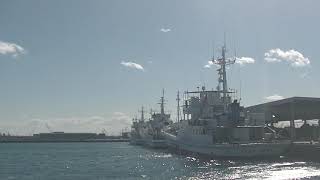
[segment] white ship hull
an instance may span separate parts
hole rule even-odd
[[[290,146],[290,141],[267,142],[243,143],[229,143],[215,144],[205,143],[190,141],[182,141],[174,135],[167,133],[165,133],[166,138],[168,146],[175,149],[179,151],[183,151],[213,157],[222,157],[243,158],[251,157],[252,158],[257,157],[261,158],[262,157],[278,157],[285,154],[288,150]]]

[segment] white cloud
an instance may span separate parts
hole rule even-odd
[[[272,49],[267,52],[264,54],[265,58],[264,59],[268,62],[280,62],[285,61],[289,63],[294,67],[303,67],[310,64],[310,60],[301,53],[292,49],[287,51],[284,51],[278,48],[274,49]]]
[[[120,64],[126,67],[139,70],[144,71],[144,69],[142,65],[132,62],[126,62],[122,61]]]
[[[160,31],[166,33],[171,31],[171,29],[167,28],[161,28]]]
[[[247,64],[251,64],[255,63],[255,59],[254,59],[250,57],[236,57],[236,61],[235,62],[241,65]]]
[[[273,94],[275,95],[268,96],[264,98],[266,101],[274,101],[284,99],[284,97],[280,95],[277,94]]]
[[[12,55],[13,57],[17,57],[18,55],[25,54],[26,52],[26,50],[22,47],[16,44],[7,42],[0,41],[0,54],[5,55]]]

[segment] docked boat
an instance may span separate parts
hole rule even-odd
[[[226,48],[225,44],[222,48],[221,57],[212,59],[212,62],[218,66],[218,85],[216,90],[208,90],[204,87],[200,90],[184,93],[183,119],[167,128],[163,132],[169,147],[177,150],[214,157],[230,157],[234,158],[251,157],[261,157],[278,156],[282,155],[289,149],[291,142],[287,140],[281,140],[277,138],[277,134],[270,127],[260,126],[254,126],[246,123],[246,112],[244,112],[244,108],[236,98],[232,98],[234,91],[230,91],[227,86],[227,79],[226,66],[235,63],[236,59],[226,58]]]
[[[138,121],[134,121],[132,127],[132,140],[133,144],[142,145],[147,146],[153,148],[166,148],[167,144],[163,134],[162,131],[165,127],[173,123],[170,119],[170,114],[165,113],[164,104],[165,99],[164,98],[164,92],[163,90],[163,95],[160,100],[160,111],[159,113],[151,111],[150,115],[151,115],[149,121],[145,121],[144,118],[144,111],[142,107],[141,114],[141,119]]]
[[[139,119],[135,117],[136,118],[133,118],[131,127],[130,138],[130,144],[133,145],[144,145],[145,143],[144,139],[142,139],[142,135],[143,135],[145,130],[146,124],[144,120],[144,115],[143,106],[142,109],[141,118]]]

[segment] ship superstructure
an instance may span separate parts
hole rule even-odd
[[[226,45],[224,44],[222,48],[221,57],[213,58],[212,62],[218,66],[218,85],[216,90],[207,90],[203,86],[201,90],[184,93],[183,120],[175,124],[164,132],[169,146],[176,149],[204,155],[223,157],[250,157],[273,156],[279,156],[287,150],[290,144],[290,141],[281,141],[276,139],[276,134],[266,137],[265,126],[251,126],[246,124],[244,108],[237,99],[231,97],[236,92],[228,90],[227,79],[226,66],[235,63],[236,59],[226,58]]]

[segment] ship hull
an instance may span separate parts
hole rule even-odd
[[[262,143],[264,142],[246,143],[224,143],[218,144],[202,143],[190,141],[181,141],[175,136],[166,132],[166,137],[167,143],[170,148],[175,150],[178,152],[187,152],[189,153],[203,155],[211,157],[236,158],[253,158],[274,157],[278,157],[285,154],[289,150],[290,146],[290,141],[276,142],[268,142]]]

